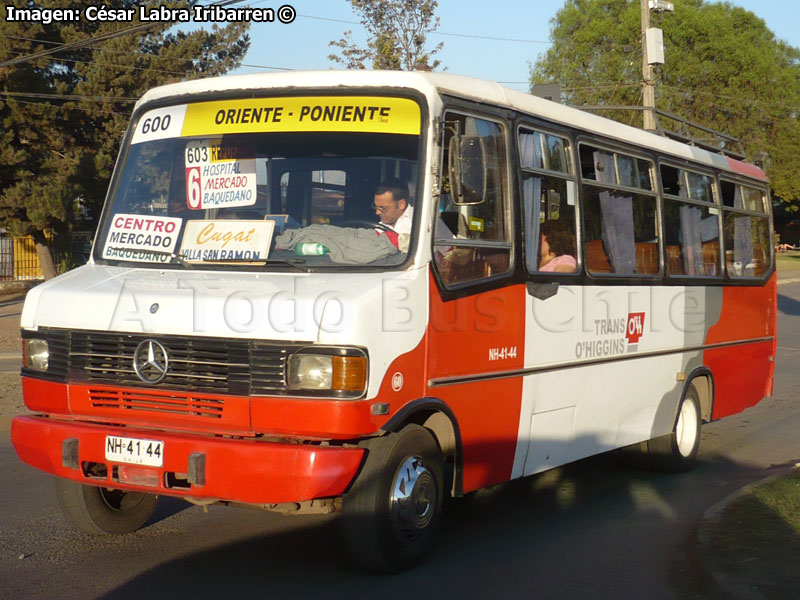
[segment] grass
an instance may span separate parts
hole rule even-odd
[[[800,471],[756,488],[750,493],[732,502],[724,511],[718,521],[709,527],[709,546],[706,555],[717,571],[725,573],[736,580],[758,590],[765,598],[800,598],[800,508]]]
[[[779,271],[786,270],[800,270],[800,252],[784,252],[776,254],[777,261],[776,266]]]

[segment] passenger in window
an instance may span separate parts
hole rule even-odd
[[[409,203],[407,185],[399,179],[389,178],[380,184],[376,189],[372,206],[379,218],[381,223],[389,227],[398,234],[410,234],[412,226],[413,208]]]
[[[540,230],[540,250],[539,271],[548,272],[575,272],[577,265],[575,254],[575,237],[568,225],[564,221],[551,220],[542,224]]]

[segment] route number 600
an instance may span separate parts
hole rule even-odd
[[[153,117],[145,118],[142,125],[141,133],[143,134],[154,133],[160,131],[166,131],[169,127],[171,120],[171,115],[168,114],[163,116],[158,115]]]

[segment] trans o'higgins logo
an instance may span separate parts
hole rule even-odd
[[[628,313],[627,318],[605,319],[594,320],[594,339],[578,341],[575,347],[575,357],[581,359],[593,359],[619,355],[638,351],[638,341],[644,334],[645,312]]]
[[[627,321],[625,336],[629,344],[638,344],[639,339],[643,334],[644,328],[645,314],[643,311],[638,313],[629,313]]]

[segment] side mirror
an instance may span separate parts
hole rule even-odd
[[[471,205],[480,204],[485,201],[487,184],[486,177],[486,155],[484,141],[481,136],[473,135],[455,135],[450,139],[448,151],[448,166],[452,200],[455,205]]]

